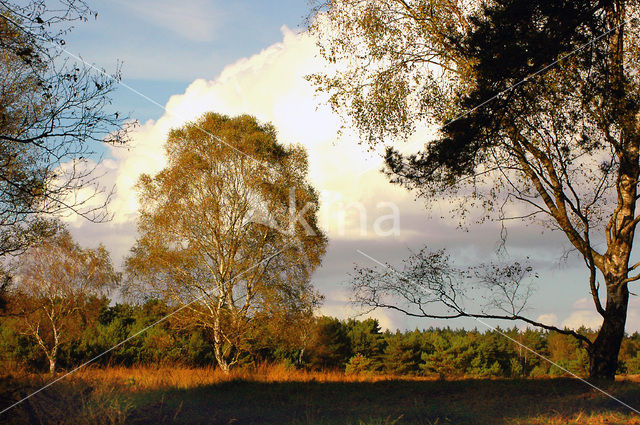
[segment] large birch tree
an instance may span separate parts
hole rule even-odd
[[[140,204],[139,237],[126,264],[132,291],[141,296],[162,298],[180,310],[175,321],[177,325],[202,327],[211,334],[218,367],[227,372],[247,348],[247,336],[260,316],[278,317],[277,311],[309,314],[321,299],[310,284],[311,274],[320,263],[327,240],[317,224],[318,196],[307,180],[308,165],[304,149],[300,146],[285,147],[278,143],[274,126],[260,124],[250,115],[233,118],[208,112],[197,120],[171,132],[166,143],[168,165],[156,176],[143,175],[139,182]]]

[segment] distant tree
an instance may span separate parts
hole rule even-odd
[[[420,365],[423,353],[429,353],[433,351],[433,346],[427,342],[419,330],[403,333],[398,332],[387,335],[386,342],[387,344],[384,350],[383,357],[384,370],[389,373],[400,375],[415,375],[420,373]]]
[[[429,332],[428,338],[428,342],[433,346],[432,350],[423,352],[421,357],[423,362],[418,366],[426,375],[437,374],[440,379],[444,379],[448,377],[454,377],[463,376],[471,373],[472,363],[477,354],[476,348],[477,344],[478,336],[475,332],[471,332],[462,334],[443,330]]]
[[[322,316],[317,319],[312,335],[312,339],[307,350],[308,356],[308,362],[311,367],[315,369],[344,369],[348,361],[353,354],[347,326],[337,318]]]
[[[636,227],[640,219],[636,209],[640,171],[640,51],[640,6],[629,0],[578,0],[564,1],[528,0],[462,1],[440,0],[336,0],[324,3],[313,29],[318,36],[322,54],[330,61],[343,63],[328,74],[312,76],[320,89],[331,94],[330,104],[353,120],[366,143],[379,144],[410,137],[417,128],[432,125],[436,133],[421,152],[406,156],[387,144],[386,171],[392,181],[408,187],[429,200],[449,200],[461,218],[476,206],[485,218],[538,220],[552,230],[560,230],[583,260],[590,276],[588,286],[597,312],[603,317],[602,327],[593,341],[573,334],[588,347],[591,378],[614,378],[627,315],[630,283],[639,280],[638,266],[630,261]],[[599,276],[605,285],[606,301],[601,302]],[[439,316],[423,309],[414,314],[425,317]],[[467,305],[463,313],[476,313]],[[461,311],[453,308],[455,318]]]
[[[550,375],[566,375],[568,371],[575,374],[584,375],[588,373],[589,365],[589,361],[588,354],[584,346],[573,338],[554,332],[549,332],[547,339],[547,343],[548,357],[557,365],[550,365],[549,372]],[[581,330],[584,334],[588,334],[589,330],[585,328]]]
[[[352,351],[355,354],[359,353],[370,359],[375,359],[380,356],[384,348],[385,342],[378,320],[373,318],[369,318],[362,321],[351,319],[346,323],[348,330],[347,334],[351,342]]]
[[[351,357],[345,366],[345,374],[372,374],[376,370],[376,366],[373,360],[367,357],[360,353],[356,353],[355,355]]]
[[[472,369],[471,370],[475,375],[484,376],[510,376],[515,372],[521,374],[520,368],[512,364],[511,360],[515,358],[513,348],[511,342],[495,331],[491,331],[486,333],[482,338],[477,340],[477,353],[475,357],[471,362]]]
[[[86,309],[92,297],[104,296],[117,285],[119,275],[113,267],[108,253],[102,245],[94,249],[84,249],[77,244],[66,229],[60,228],[56,234],[50,238],[30,247],[13,262],[14,280],[10,288],[11,301],[10,306],[11,314],[19,318],[19,332],[32,338],[38,345],[47,358],[50,372],[55,373],[59,349],[82,333],[83,322],[88,316]]]
[[[270,125],[261,125],[250,115],[231,118],[209,112],[197,120],[171,132],[166,145],[168,166],[156,176],[143,175],[139,182],[140,203],[139,238],[126,262],[131,291],[165,300],[172,306],[183,307],[180,317],[186,325],[206,328],[212,333],[217,364],[225,371],[237,362],[241,353],[248,349],[246,338],[256,319],[265,314],[275,318],[313,309],[320,300],[310,283],[310,275],[319,266],[327,241],[317,225],[318,196],[307,182],[308,165],[305,152],[301,146],[285,147],[277,142],[275,129]]]
[[[7,295],[9,287],[11,283],[12,278],[9,272],[4,268],[6,267],[1,267],[0,270],[0,317],[7,306]]]
[[[520,366],[519,368],[524,376],[528,376],[533,369],[546,362],[544,360],[530,352],[528,349],[546,356],[548,353],[547,345],[548,341],[547,334],[540,330],[535,330],[528,327],[527,329],[521,332],[516,330],[512,338],[519,342],[519,344],[513,344],[513,348]]]
[[[108,76],[68,57],[60,49],[64,44],[64,38],[73,23],[97,16],[83,0],[34,0],[15,2],[1,0],[0,5],[0,255],[20,251],[40,236],[50,235],[52,230],[46,226],[43,216],[76,213],[92,221],[103,221],[110,218],[106,206],[111,194],[97,182],[100,176],[95,173],[101,143],[120,145],[127,140],[126,131],[122,130],[123,121],[117,112],[109,110],[110,96],[120,78],[118,74]]]
[[[621,355],[624,359],[624,363],[623,368],[625,373],[632,375],[640,374],[640,335],[638,332],[634,332],[629,338],[624,340],[621,349]]]
[[[202,336],[200,332],[184,332],[174,327],[171,319],[156,323],[172,311],[171,307],[161,301],[153,299],[141,304],[119,304],[103,307],[98,315],[98,320],[94,321],[92,327],[84,331],[80,340],[76,340],[68,350],[63,350],[63,354],[68,351],[70,357],[86,361],[100,354],[155,323],[153,327],[103,356],[98,360],[104,364],[119,364],[131,366],[137,364],[161,364],[165,363],[176,364],[195,365],[194,358],[200,356],[198,348],[191,344],[200,344]]]

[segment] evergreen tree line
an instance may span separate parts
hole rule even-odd
[[[271,326],[270,320],[257,318],[239,364],[249,366],[260,363],[280,363],[290,367],[314,370],[342,370],[348,373],[423,376],[446,378],[463,377],[535,377],[564,375],[568,371],[580,375],[587,375],[589,366],[587,350],[573,337],[550,331],[517,328],[489,331],[430,328],[426,330],[383,332],[376,319],[344,320],[324,316],[307,318],[305,322],[286,329]],[[77,319],[75,337],[59,349],[58,360],[60,367],[69,369],[91,359],[155,323],[172,311],[171,307],[154,299],[141,305],[125,304],[110,305],[108,297],[92,297]],[[103,366],[176,365],[195,367],[216,365],[211,336],[204,329],[180,327],[179,318],[169,318],[153,326],[96,360],[95,364]],[[31,371],[46,371],[47,359],[34,339],[21,331],[17,319],[6,313],[0,322],[0,357],[5,366],[20,365]],[[617,373],[640,374],[640,336],[637,332],[624,338]],[[590,337],[596,336],[593,331],[583,328],[579,331]],[[552,364],[523,347],[527,347],[557,364]]]

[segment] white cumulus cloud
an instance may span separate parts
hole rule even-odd
[[[583,326],[595,330],[599,330],[600,326],[602,323],[602,317],[595,310],[577,310],[572,312],[562,323],[562,327],[565,327],[573,329],[577,329]]]
[[[547,325],[557,326],[558,322],[558,317],[556,314],[552,313],[547,313],[549,314],[543,314],[539,316],[536,320],[538,322]]]
[[[258,54],[229,66],[216,78],[212,80],[197,79],[182,94],[172,96],[166,105],[166,113],[159,119],[146,122],[132,133],[133,142],[128,149],[113,149],[112,154],[118,166],[114,171],[117,194],[111,205],[117,223],[124,223],[135,219],[138,207],[135,184],[142,173],[155,174],[166,165],[163,146],[170,130],[196,118],[206,112],[212,111],[229,115],[252,114],[263,122],[272,122],[278,131],[280,141],[285,144],[299,143],[305,146],[309,154],[311,183],[321,192],[322,204],[320,222],[331,236],[349,236],[360,237],[362,225],[367,236],[376,238],[375,229],[383,230],[385,234],[399,234],[390,231],[394,224],[401,225],[400,220],[394,220],[391,215],[408,209],[421,210],[422,206],[413,202],[404,190],[391,186],[379,171],[381,160],[379,156],[366,152],[357,143],[353,134],[345,133],[350,140],[337,140],[338,118],[325,103],[325,99],[315,96],[315,89],[304,77],[309,74],[320,71],[325,63],[316,56],[317,49],[312,38],[306,34],[297,34],[283,27],[283,41],[267,48]]]
[[[110,206],[115,215],[113,222],[99,228],[77,221],[75,234],[87,233],[95,240],[106,240],[112,252],[124,255],[132,245],[138,207],[135,184],[142,173],[155,174],[165,166],[164,144],[169,130],[192,120],[209,111],[230,115],[251,114],[263,122],[271,122],[278,131],[280,143],[288,144],[299,143],[307,148],[310,164],[310,182],[321,194],[320,224],[327,232],[331,242],[323,266],[314,277],[315,284],[327,297],[323,312],[343,317],[353,310],[345,304],[344,284],[355,263],[373,267],[371,262],[357,253],[359,249],[381,260],[394,263],[409,255],[408,247],[415,248],[427,244],[433,249],[448,247],[464,251],[470,263],[495,251],[499,237],[499,226],[489,223],[475,227],[468,233],[455,231],[458,219],[443,209],[434,211],[434,217],[430,220],[421,201],[415,202],[411,193],[389,183],[386,177],[379,172],[382,162],[379,156],[358,145],[355,133],[347,130],[338,137],[339,119],[326,104],[326,97],[316,95],[314,87],[304,77],[323,70],[325,63],[318,57],[315,42],[308,34],[293,32],[283,26],[283,40],[252,56],[229,65],[214,80],[197,79],[183,93],[172,96],[166,104],[166,113],[157,120],[149,120],[132,133],[133,142],[127,149],[112,149],[112,162],[105,163],[105,182],[115,182],[117,192]],[[538,233],[515,225],[509,229],[512,238],[526,248],[527,255],[535,256],[532,250],[542,246],[549,256],[549,238],[541,239]],[[406,320],[395,314],[378,313],[384,328],[403,327]],[[402,149],[408,152],[419,149],[431,133],[426,130],[414,136]],[[592,316],[576,312],[562,323],[568,326],[595,323]],[[542,322],[559,323],[557,314],[551,313],[539,317]],[[415,326],[427,326],[433,323],[419,321]]]

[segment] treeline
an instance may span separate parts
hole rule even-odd
[[[400,332],[382,331],[376,319],[342,321],[331,317],[317,317],[300,324],[291,331],[271,328],[268,319],[256,324],[238,365],[245,366],[266,362],[279,363],[298,368],[343,370],[347,373],[382,374],[449,377],[535,377],[564,375],[568,371],[581,375],[588,374],[588,354],[574,338],[554,332],[516,329],[480,332],[476,330],[429,329]],[[120,304],[110,306],[108,298],[93,298],[76,324],[75,338],[59,348],[58,361],[60,367],[69,369],[97,356],[127,339],[131,339],[96,360],[97,365],[159,365],[216,366],[211,335],[204,329],[181,327],[178,320],[170,318],[153,325],[173,310],[160,301],[150,301],[142,305]],[[21,331],[18,318],[5,315],[0,323],[0,356],[6,366],[19,364],[31,371],[44,371],[47,367],[47,360],[35,339]],[[640,374],[640,336],[637,332],[624,339],[620,357],[619,373]],[[552,365],[524,347],[535,351],[558,365]],[[592,331],[581,329],[586,335],[595,336]]]
[[[378,323],[375,319],[341,321],[331,317],[319,317],[315,323],[313,344],[309,346],[306,366],[313,368],[327,367],[343,369],[348,373],[360,373],[449,377],[526,377],[559,376],[569,372],[583,376],[588,374],[589,361],[586,349],[573,337],[555,332],[529,329],[524,330],[512,329],[481,332],[477,330],[460,330],[432,328],[425,330],[382,332]],[[637,332],[624,338],[619,361],[619,374],[640,374],[640,336]],[[580,332],[594,339],[596,333],[583,327]],[[555,365],[543,359],[539,355],[551,360]]]

